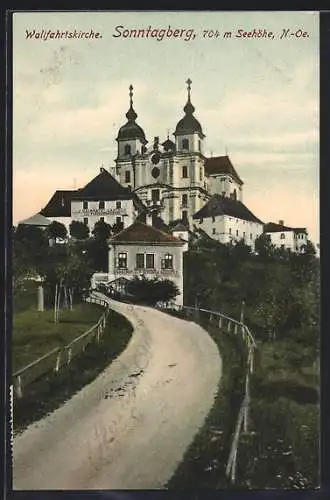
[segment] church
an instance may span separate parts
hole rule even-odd
[[[191,231],[199,230],[222,243],[233,243],[242,240],[254,250],[254,242],[270,226],[265,224],[243,204],[243,182],[228,156],[206,157],[204,150],[205,136],[202,125],[195,115],[195,108],[192,102],[191,91],[192,80],[187,79],[187,100],[183,107],[183,115],[174,128],[172,141],[168,135],[163,141],[158,136],[148,141],[144,130],[138,122],[138,116],[133,103],[133,86],[129,85],[129,100],[125,123],[120,127],[116,138],[117,146],[117,154],[112,167],[108,170],[102,167],[99,174],[85,186],[77,190],[57,191],[40,213],[51,220],[56,220],[68,226],[73,219],[84,223],[92,230],[97,221],[102,220],[112,225],[116,224],[125,229],[138,220],[150,223],[155,226],[158,222],[158,229],[172,228],[179,223]],[[302,238],[297,246],[290,240],[290,250],[296,251],[301,248]],[[299,234],[307,236],[306,228],[299,228]],[[296,228],[291,228],[293,240],[297,232]],[[279,246],[286,248],[284,241],[280,241]],[[270,235],[275,242],[273,230]]]

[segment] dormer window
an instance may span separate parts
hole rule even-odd
[[[189,150],[189,140],[186,138],[182,140],[182,149]]]
[[[131,145],[127,144],[126,143],[124,150],[126,156],[127,156],[131,154]]]
[[[285,235],[286,234],[282,233],[281,232],[280,239],[285,239]]]

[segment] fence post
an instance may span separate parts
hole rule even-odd
[[[220,315],[219,320],[219,321],[218,325],[221,330],[222,326],[222,318]]]
[[[23,395],[22,386],[21,376],[19,374],[16,379],[16,385],[15,390],[17,398],[22,398]]]
[[[229,333],[231,328],[231,324],[230,320],[228,320],[227,331]]]
[[[68,349],[68,353],[67,364],[70,364],[72,356],[72,351],[71,347]]]
[[[243,424],[244,432],[246,433],[248,432],[249,416],[249,409],[250,397],[249,378],[249,367],[246,376],[245,389],[244,408],[244,413]]]
[[[236,336],[238,332],[238,325],[236,322],[235,325],[234,332]]]
[[[62,351],[59,351],[56,359],[55,372],[58,372],[60,368],[61,355]]]

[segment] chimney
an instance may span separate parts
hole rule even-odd
[[[280,225],[284,226],[284,220],[279,220],[279,225]]]

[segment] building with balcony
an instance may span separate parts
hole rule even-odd
[[[169,279],[175,283],[180,291],[180,293],[176,298],[175,302],[179,305],[183,305],[183,257],[185,241],[175,237],[171,234],[165,232],[139,221],[135,221],[133,224],[114,236],[109,241],[109,269],[107,283],[117,282],[119,278],[123,277],[127,279],[131,279],[137,276],[142,276],[149,278]]]

